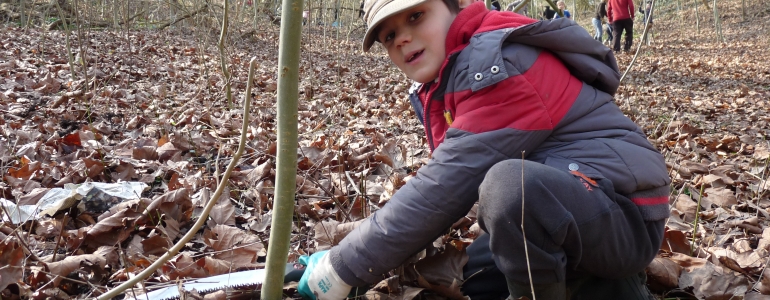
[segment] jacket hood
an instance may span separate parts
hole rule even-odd
[[[488,11],[482,2],[477,2],[467,7],[460,12],[450,27],[446,42],[446,49],[450,57],[461,51],[472,51],[471,57],[480,58],[474,62],[480,70],[502,62],[502,47],[509,42],[537,47],[552,52],[561,60],[574,76],[588,84],[604,92],[614,95],[619,87],[620,73],[613,52],[599,41],[595,41],[586,30],[570,19],[562,18],[554,20],[537,21],[512,12]],[[495,83],[486,81],[485,86]]]

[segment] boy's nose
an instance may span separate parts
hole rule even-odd
[[[410,42],[412,38],[411,34],[407,31],[401,31],[403,32],[399,32],[396,36],[395,42],[397,46],[402,46],[406,43]]]

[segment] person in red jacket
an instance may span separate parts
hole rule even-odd
[[[613,49],[616,53],[620,51],[620,39],[621,35],[625,30],[625,40],[623,46],[624,51],[629,51],[632,45],[633,39],[633,21],[635,14],[635,10],[633,0],[609,0],[607,4],[607,14],[609,21],[613,27]]]
[[[377,41],[383,46],[393,64],[416,84],[408,97],[423,128],[432,154],[430,160],[380,208],[330,250],[316,252],[302,259],[308,266],[297,288],[306,299],[339,300],[347,297],[352,287],[378,282],[395,274],[389,273],[444,234],[478,202],[477,218],[483,233],[468,246],[462,291],[472,299],[532,298],[561,300],[567,298],[567,290],[578,299],[648,299],[651,295],[644,285],[644,270],[659,251],[669,210],[670,180],[664,158],[640,129],[612,100],[619,86],[620,73],[613,52],[592,37],[582,26],[567,18],[539,22],[515,13],[488,10],[483,3],[464,0],[367,0],[364,11],[368,27],[362,47],[365,52]],[[491,291],[473,284],[480,280],[501,282],[503,294],[483,295],[477,291]],[[596,282],[604,282],[605,293],[597,294]]]

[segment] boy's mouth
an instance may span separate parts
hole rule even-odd
[[[413,61],[419,57],[424,51],[425,50],[422,50],[415,52],[408,56],[406,60],[407,63],[409,63]]]

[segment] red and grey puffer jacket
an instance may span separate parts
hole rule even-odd
[[[628,196],[639,208],[646,221],[662,220],[668,216],[669,176],[662,156],[647,140],[636,124],[626,117],[611,100],[619,85],[619,74],[616,62],[610,50],[594,40],[585,30],[570,19],[539,22],[511,12],[488,12],[482,3],[474,3],[460,12],[450,28],[447,38],[447,58],[436,82],[421,87],[412,102],[419,109],[433,155],[428,164],[419,169],[416,176],[399,189],[385,206],[373,214],[330,251],[331,264],[345,282],[354,286],[380,281],[384,273],[396,267],[431,242],[471,209],[478,198],[478,188],[489,168],[500,161],[523,157],[568,172],[575,168],[589,177],[610,179],[618,193]]]

